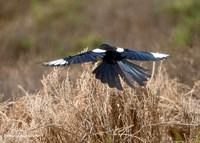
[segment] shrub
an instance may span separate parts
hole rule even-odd
[[[67,70],[67,75],[66,79],[61,79],[61,68],[55,68],[52,72],[42,79],[43,86],[39,92],[35,94],[30,94],[21,88],[20,98],[13,102],[5,102],[0,104],[0,132],[3,141],[8,142],[151,142],[180,141],[190,142],[199,140],[199,111],[199,91],[200,81],[197,81],[192,89],[185,85],[177,82],[177,79],[170,79],[164,68],[160,66],[155,77],[152,77],[145,87],[141,87],[142,94],[139,94],[122,82],[125,91],[119,91],[115,89],[111,89],[105,84],[100,83],[91,72],[97,65],[88,64],[83,64],[83,73],[77,78],[76,82],[70,80],[69,75],[70,70]]]

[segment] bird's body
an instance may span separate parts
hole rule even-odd
[[[110,64],[116,64],[116,61],[119,61],[123,59],[124,58],[120,55],[121,54],[115,51],[107,51],[106,50],[105,55],[102,59],[104,59],[102,60],[108,62]]]
[[[103,61],[101,63],[93,72],[94,75],[95,73],[97,79],[101,80],[102,83],[108,83],[109,87],[112,88],[116,87],[117,89],[122,90],[124,90],[123,89],[120,82],[119,76],[119,74],[122,78],[130,87],[135,88],[134,84],[133,86],[133,81],[136,81],[139,85],[143,86],[144,85],[143,81],[147,81],[146,77],[150,77],[150,75],[145,71],[149,71],[148,70],[144,68],[127,61],[127,59],[131,60],[148,61],[150,60],[155,61],[164,59],[170,56],[166,54],[154,53],[142,52],[133,50],[125,49],[108,45],[109,44],[103,44],[98,48],[93,50],[73,56],[49,62],[45,62],[44,65],[53,66],[62,66],[86,62],[96,62],[98,57],[102,58]]]

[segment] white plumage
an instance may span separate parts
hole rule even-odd
[[[45,62],[44,65],[48,65],[51,66],[52,65],[53,66],[64,65],[68,63],[66,60],[62,59],[58,59],[58,60],[51,61],[49,62]]]
[[[124,49],[122,48],[117,47],[117,50],[115,51],[120,52],[124,52]]]
[[[103,53],[107,51],[102,49],[97,48],[97,49],[92,50],[93,52],[98,53]]]
[[[166,58],[170,56],[168,54],[156,53],[150,53],[156,58]]]

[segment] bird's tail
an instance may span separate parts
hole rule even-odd
[[[108,63],[105,61],[103,61],[93,72],[93,74],[96,74],[96,78],[100,80],[101,80],[102,83],[108,83],[109,87],[112,88],[116,87],[119,90],[123,90],[123,88],[122,88],[118,74],[119,74],[117,64],[112,64]]]
[[[93,72],[93,74],[96,74],[96,78],[101,80],[102,83],[108,83],[109,87],[113,88],[115,87],[120,90],[123,90],[119,78],[119,74],[122,78],[130,87],[135,88],[135,87],[133,84],[134,79],[138,84],[142,86],[144,85],[143,81],[147,81],[146,77],[152,77],[148,74],[144,72],[148,70],[132,63],[125,60],[121,60],[123,61],[116,61],[116,63],[114,64],[110,64],[105,61],[102,62]]]
[[[119,74],[120,74],[120,75],[123,79],[130,87],[134,88],[136,87],[132,84],[133,82],[133,80],[137,82],[140,86],[144,86],[144,81],[147,81],[146,77],[150,77],[152,76],[145,72],[149,70],[147,69],[146,69],[137,65],[134,64],[128,61],[124,60],[117,62],[120,69],[121,70]]]

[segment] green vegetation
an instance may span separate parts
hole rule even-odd
[[[172,24],[176,24],[173,31],[173,37],[174,41],[178,46],[182,47],[187,46],[191,46],[194,42],[194,37],[197,36],[200,38],[200,14],[200,1],[198,0],[175,0],[171,1],[166,1],[166,3],[164,5],[164,11],[167,15]]]
[[[83,36],[83,37],[72,42],[71,43],[70,45],[71,51],[77,52],[86,48],[87,46],[89,50],[93,50],[91,49],[98,47],[101,43],[102,45],[103,40],[104,39],[99,36],[95,34],[91,33],[89,35],[85,36]]]
[[[174,138],[175,141],[177,142],[181,142],[182,140],[182,138],[179,131],[175,125],[173,128],[172,126],[172,131]]]
[[[200,132],[198,132],[196,136],[194,141],[195,143],[199,143],[200,141]]]
[[[43,4],[44,2],[45,1],[33,0],[32,4],[32,8],[34,12],[34,14],[38,23],[38,28],[40,29],[45,27],[43,26],[48,26],[53,27],[55,26],[60,29],[61,28],[63,29],[64,27],[63,26],[64,22],[68,27],[70,24],[70,28],[71,26],[86,25],[87,23],[87,16],[79,10],[82,10],[84,6],[84,2],[80,0],[73,1],[67,0],[61,1],[63,0],[51,0]]]
[[[30,49],[33,44],[33,40],[31,38],[27,37],[23,38],[19,43],[20,48],[21,46],[22,51],[26,51],[30,50]]]
[[[30,52],[31,49],[34,43],[31,37],[21,36],[23,37],[19,37],[11,38],[8,43],[10,45],[8,46],[13,48],[9,48],[5,50],[9,53],[8,55],[10,56],[15,60],[19,58],[20,56],[29,52]]]
[[[92,32],[87,31],[88,25],[88,15],[84,12],[85,6],[89,0],[85,1],[78,0],[74,1],[68,0],[48,0],[50,1],[42,0],[30,0],[30,12],[34,23],[32,29],[36,30],[32,35],[36,41],[34,47],[36,50],[34,51],[40,51],[40,53],[46,57],[52,57],[52,55],[59,57],[63,56],[72,55],[81,50],[87,47],[91,48],[94,46],[98,46],[101,40],[100,36],[98,36]],[[85,31],[85,35],[84,32],[77,36],[75,31]],[[46,37],[44,42],[40,40],[44,40],[39,37],[43,37],[43,35]],[[48,43],[48,47],[42,45]],[[66,54],[69,49],[71,51]],[[27,42],[23,44],[28,44]]]

